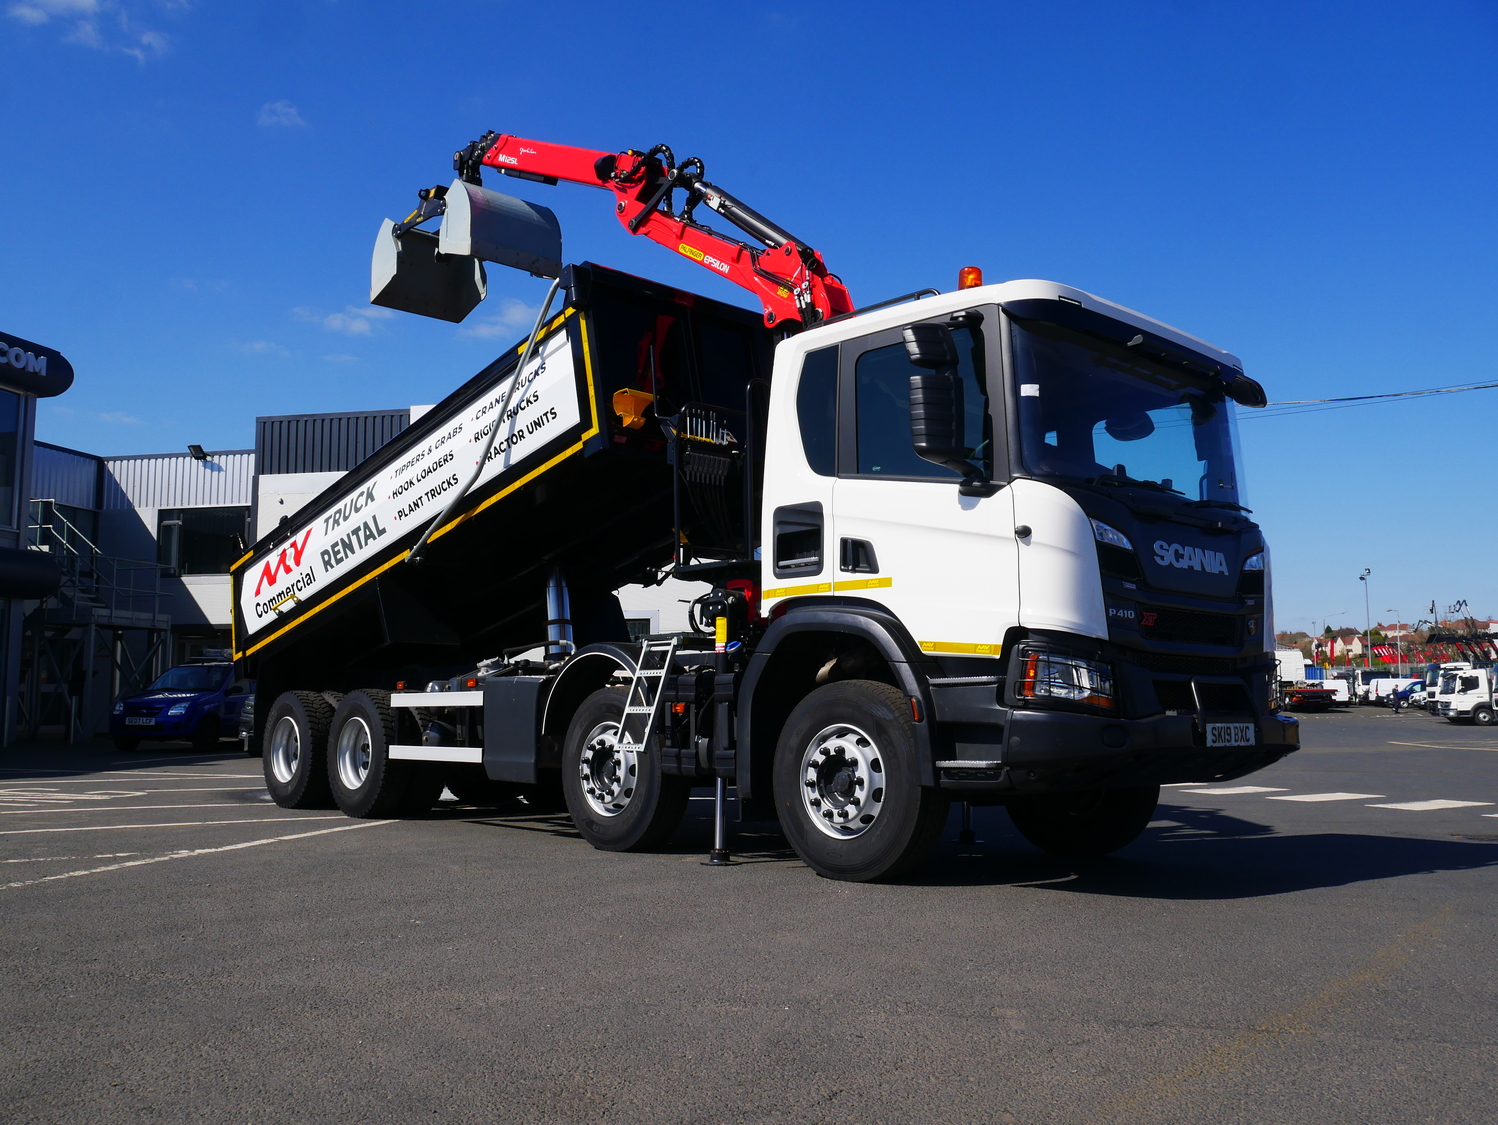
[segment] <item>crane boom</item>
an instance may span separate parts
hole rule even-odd
[[[755,294],[762,302],[765,325],[781,329],[812,325],[853,310],[852,300],[841,280],[829,272],[818,252],[725,191],[705,180],[703,162],[694,156],[678,164],[668,146],[658,145],[647,151],[603,152],[491,132],[455,154],[454,167],[465,181],[478,184],[483,165],[510,176],[551,184],[565,181],[612,191],[616,216],[629,233],[643,235]],[[704,205],[762,245],[758,246],[716,232],[693,217],[697,206]],[[683,192],[681,208],[673,211],[675,192]]]

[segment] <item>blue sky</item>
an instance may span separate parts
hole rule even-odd
[[[436,6],[330,0],[211,4],[196,0],[0,0],[0,141],[6,226],[0,329],[62,349],[79,373],[73,391],[42,406],[39,437],[102,454],[251,446],[254,415],[387,407],[435,401],[519,334],[544,284],[494,268],[489,301],[459,327],[368,307],[368,257],[380,219],[405,215],[417,187],[450,180],[450,152],[488,129],[614,151],[663,141],[706,160],[709,176],[820,249],[862,303],[925,286],[952,288],[959,265],[981,264],[989,280],[1036,276],[1066,282],[1139,309],[1236,352],[1277,401],[1497,379],[1494,187],[1498,163],[1498,8],[1488,0],[1415,4],[1003,3],[635,6],[455,0]],[[1459,599],[1498,615],[1498,533],[1488,492],[1498,390],[1406,403],[1243,421],[1250,501],[1273,543],[1279,628],[1363,621],[1361,569],[1371,567],[1374,619]],[[591,259],[746,304],[738,290],[619,229],[599,192],[509,184],[559,212],[570,260]]]

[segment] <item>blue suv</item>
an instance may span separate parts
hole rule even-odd
[[[223,736],[233,737],[238,731],[240,712],[254,691],[253,681],[233,678],[233,665],[226,662],[194,662],[173,667],[142,692],[115,702],[109,728],[115,745],[120,751],[134,751],[142,740],[189,740],[198,751],[214,750]]]

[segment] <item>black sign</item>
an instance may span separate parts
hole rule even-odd
[[[0,386],[40,397],[51,397],[62,394],[72,385],[74,374],[71,364],[58,352],[0,331]]]

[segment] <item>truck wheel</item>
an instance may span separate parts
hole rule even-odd
[[[1484,706],[1480,706],[1474,709],[1472,716],[1473,723],[1480,726],[1490,726],[1494,724],[1495,718],[1494,712],[1491,708]]]
[[[419,814],[435,805],[443,787],[443,776],[427,763],[390,759],[389,748],[396,738],[396,722],[387,691],[364,689],[345,694],[334,715],[328,740],[327,778],[335,802],[346,815],[357,818],[380,818]]]
[[[863,882],[896,877],[924,860],[942,833],[950,803],[948,795],[920,784],[913,724],[906,696],[896,688],[875,681],[847,680],[822,686],[806,696],[791,713],[778,741],[773,768],[774,793],[782,829],[799,856],[817,873],[827,878]]]
[[[690,793],[690,779],[661,774],[657,738],[640,753],[618,747],[618,732],[626,695],[625,690],[611,687],[597,690],[584,700],[570,723],[562,755],[562,784],[568,810],[581,835],[596,849],[615,851],[643,850],[660,844],[675,830],[684,815]]]
[[[1159,798],[1159,786],[1144,786],[1010,799],[1008,806],[1009,815],[1015,826],[1030,843],[1054,855],[1072,859],[1102,856],[1126,846],[1140,835],[1153,817]]]
[[[194,750],[200,752],[209,752],[216,749],[221,739],[221,724],[217,715],[204,715],[191,737],[191,744]]]
[[[320,694],[310,692],[284,692],[275,701],[265,719],[264,750],[262,756],[267,787],[274,801],[283,808],[300,809],[330,808],[334,804],[328,785],[326,769],[327,739],[332,710]]]

